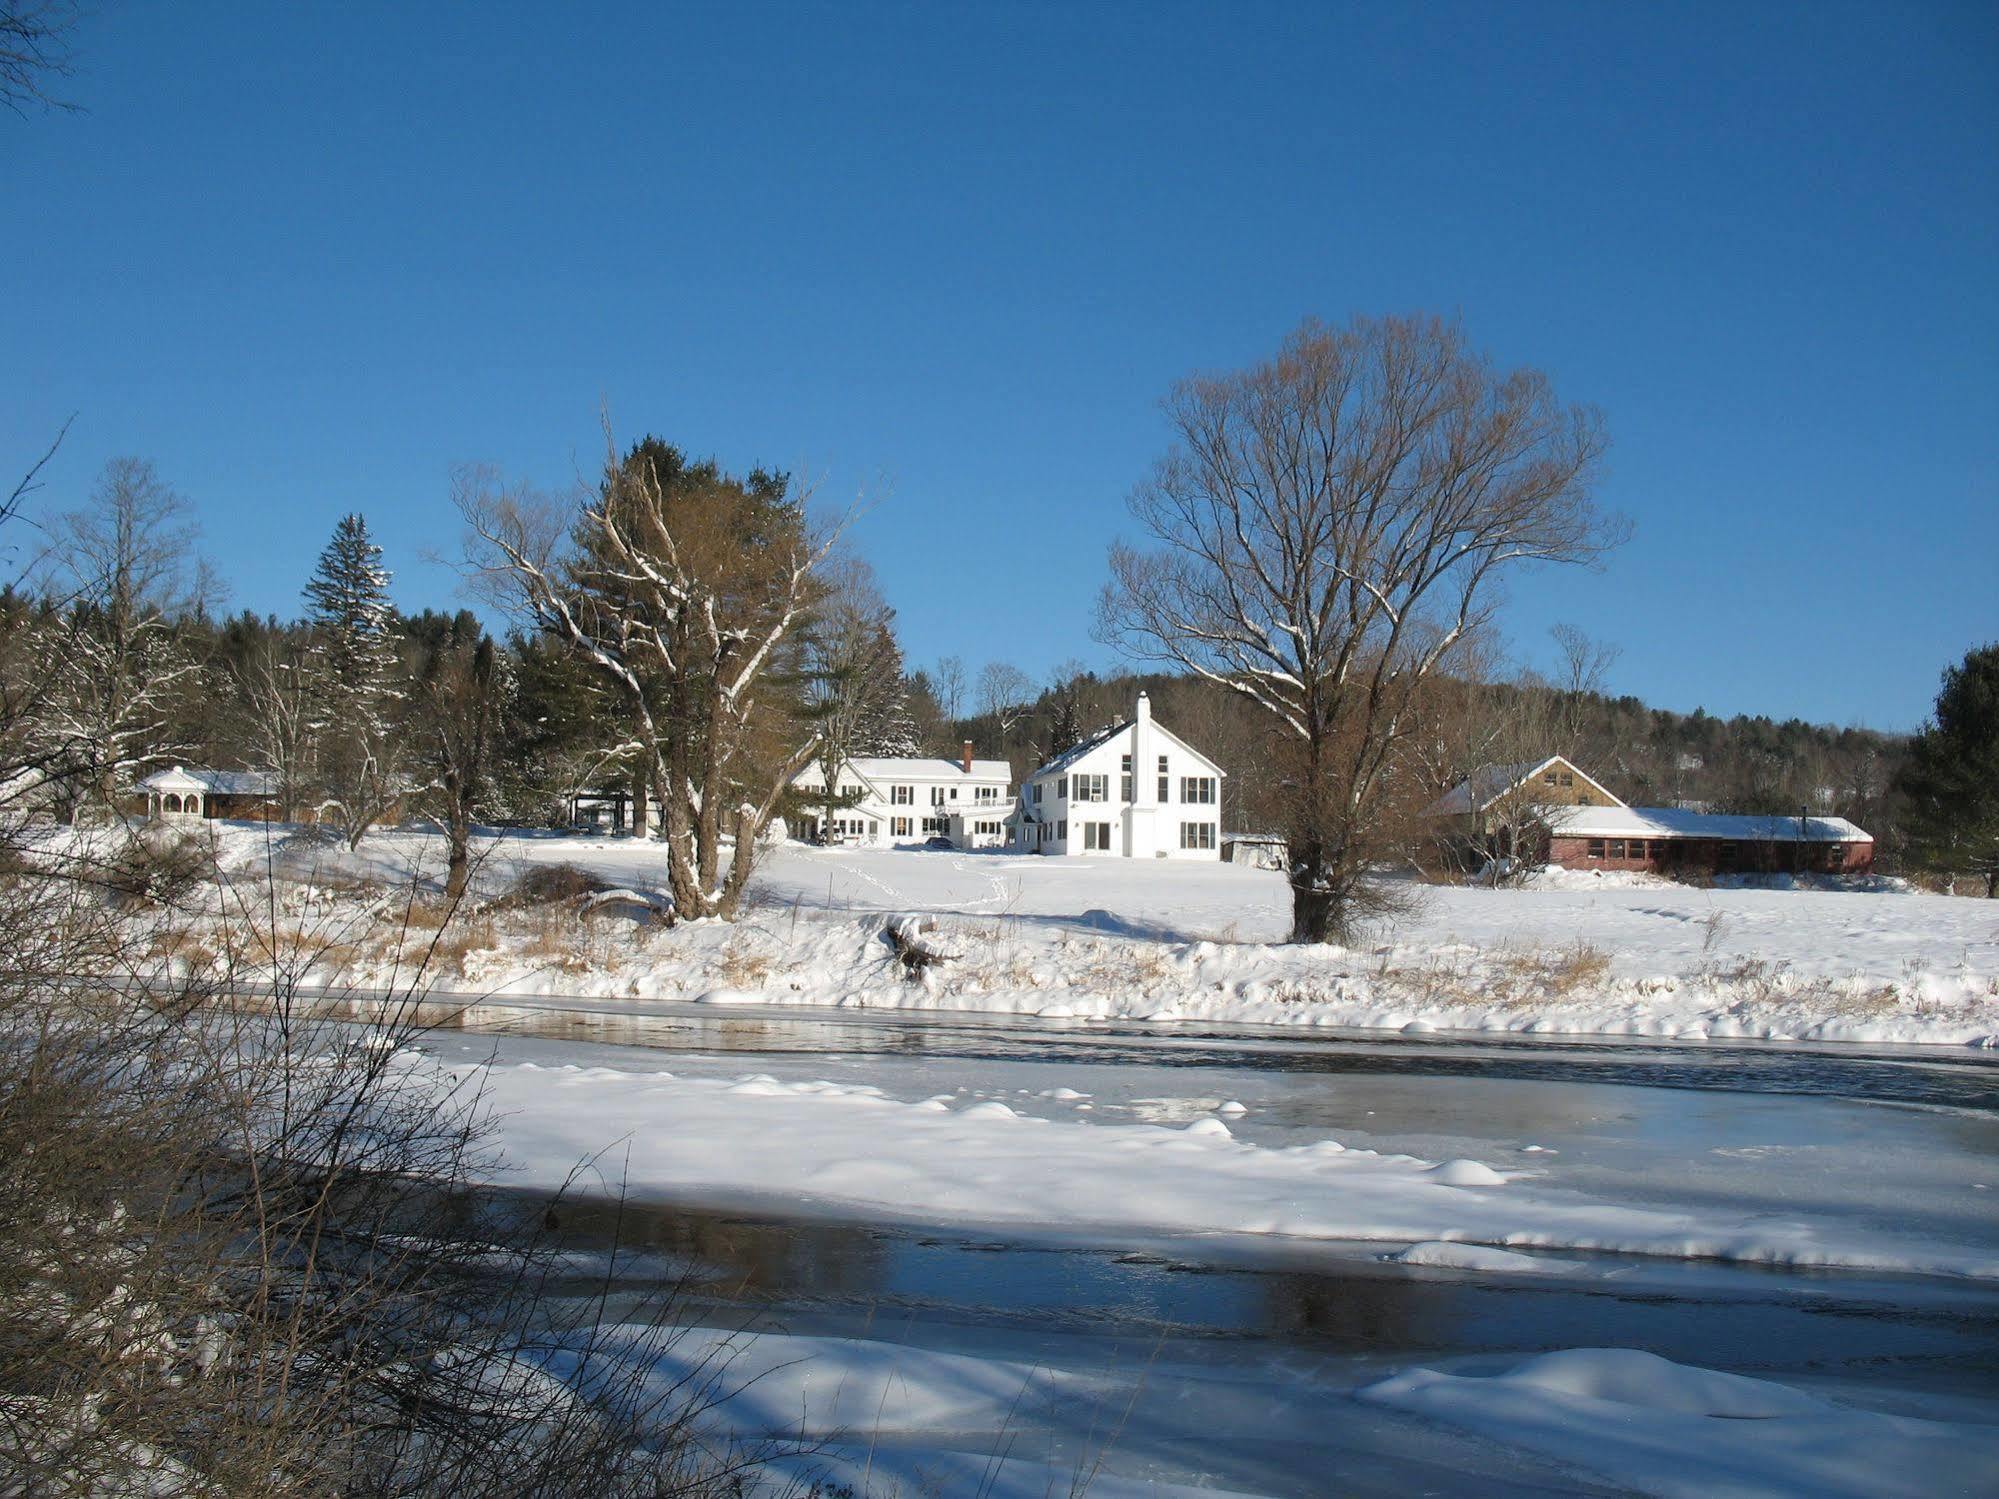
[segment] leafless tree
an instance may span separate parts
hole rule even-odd
[[[447,844],[445,896],[454,903],[463,895],[471,865],[471,838],[475,823],[498,807],[497,759],[504,712],[510,687],[505,657],[489,637],[452,635],[428,651],[415,677],[406,727],[412,741],[405,753],[418,776],[413,795],[417,807],[435,818],[445,831]]]
[[[806,518],[806,499],[774,475],[735,480],[704,464],[660,471],[675,452],[619,454],[606,431],[607,459],[602,487],[584,494],[566,537],[532,496],[499,488],[484,470],[462,472],[453,496],[470,532],[469,567],[499,587],[519,615],[571,648],[590,670],[618,691],[632,727],[632,743],[663,803],[671,895],[681,917],[735,916],[754,862],[756,843],[817,744],[795,693],[779,684],[823,587],[817,575],[845,524],[815,529]]]
[[[1463,638],[1493,615],[1497,579],[1517,563],[1590,561],[1616,538],[1589,498],[1603,436],[1594,412],[1560,404],[1538,371],[1497,372],[1452,322],[1420,316],[1357,320],[1338,330],[1307,321],[1270,361],[1239,373],[1182,381],[1165,403],[1176,441],[1129,503],[1150,547],[1114,546],[1100,618],[1104,636],[1139,656],[1168,661],[1224,684],[1279,724],[1289,745],[1287,834],[1295,941],[1347,939],[1370,898],[1370,872],[1392,846],[1391,812],[1420,794],[1398,761],[1425,681]]]
[[[939,658],[932,678],[938,703],[946,720],[954,724],[962,719],[967,682],[965,663],[956,654]]]
[[[53,81],[73,75],[70,39],[80,13],[72,0],[0,0],[0,104],[24,116],[30,106],[67,111],[76,107],[51,92]]]
[[[892,723],[906,696],[893,631],[894,613],[882,595],[872,568],[861,558],[842,555],[823,569],[824,596],[804,636],[811,721],[818,737],[817,758],[825,784],[818,809],[829,832],[836,811],[853,803],[839,792],[839,773],[854,755],[914,754],[913,726]]]
[[[73,810],[109,812],[144,769],[163,762],[175,749],[165,738],[174,698],[198,685],[201,668],[181,640],[181,621],[200,610],[212,586],[194,551],[197,532],[188,502],[160,479],[150,462],[125,456],[108,462],[87,506],[53,521],[44,572],[50,607],[46,643],[60,670],[38,726],[52,753],[69,757],[81,768]]]
[[[265,636],[236,669],[236,683],[250,759],[276,778],[279,819],[291,823],[316,779],[314,765],[316,702],[306,645],[290,632]]]
[[[1009,662],[993,661],[983,666],[978,679],[979,707],[981,713],[995,720],[1000,734],[1004,736],[1025,717],[1035,698],[1034,684],[1027,674]]]
[[[1605,694],[1611,669],[1622,654],[1621,646],[1593,639],[1571,623],[1558,623],[1548,631],[1557,648],[1557,662],[1550,686],[1554,695],[1550,727],[1550,741],[1543,753],[1558,753],[1575,760],[1595,762],[1599,747],[1590,742],[1591,728],[1598,716],[1591,712],[1592,700]]]

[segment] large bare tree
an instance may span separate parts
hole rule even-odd
[[[604,481],[583,495],[567,533],[531,494],[501,489],[483,470],[461,473],[454,498],[471,531],[470,561],[535,627],[567,645],[595,676],[615,688],[631,729],[630,747],[662,804],[670,891],[681,917],[736,915],[758,843],[795,775],[814,755],[817,741],[802,706],[800,636],[823,591],[818,574],[841,528],[815,528],[807,519],[806,500],[784,476],[759,471],[738,479],[650,438],[621,457],[608,438]]]
[[[149,461],[124,456],[108,461],[86,506],[53,519],[44,575],[50,609],[42,646],[59,668],[52,689],[43,700],[38,727],[50,754],[68,759],[76,770],[74,811],[109,813],[142,773],[177,752],[169,730],[177,697],[199,685],[200,666],[181,638],[185,621],[202,610],[214,586],[195,554],[197,529],[189,502],[163,481]]]
[[[1182,381],[1165,402],[1175,441],[1129,502],[1148,544],[1114,546],[1100,617],[1104,635],[1137,656],[1171,662],[1224,685],[1267,715],[1287,778],[1287,835],[1295,941],[1346,940],[1370,905],[1372,870],[1392,848],[1393,810],[1418,794],[1397,766],[1422,684],[1459,643],[1493,614],[1499,577],[1519,563],[1590,561],[1617,537],[1590,499],[1604,437],[1594,411],[1562,404],[1537,370],[1497,371],[1452,321],[1413,316],[1355,320],[1340,329],[1306,321],[1270,360],[1243,371]]]

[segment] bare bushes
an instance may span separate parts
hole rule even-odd
[[[533,863],[524,867],[509,889],[493,903],[496,909],[523,909],[581,902],[590,896],[606,892],[614,888],[599,877],[575,865],[566,863]]]
[[[422,1056],[414,987],[378,1002],[379,1023],[365,1030],[326,1019],[327,1007],[303,999],[296,969],[258,1014],[214,1004],[156,964],[159,925],[113,909],[94,888],[18,872],[0,876],[0,1344],[0,1493],[685,1494],[733,1493],[743,1458],[700,1440],[684,1390],[654,1386],[648,1354],[662,1335],[601,1326],[602,1296],[553,1295],[564,1267],[541,1242],[542,1202],[503,1208],[474,1190],[488,1165],[476,1094],[451,1089]]]

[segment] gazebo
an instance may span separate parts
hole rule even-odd
[[[272,816],[278,796],[278,778],[270,772],[192,769],[176,765],[141,780],[138,788],[146,793],[148,817],[154,821],[187,818],[232,818],[267,819]]]

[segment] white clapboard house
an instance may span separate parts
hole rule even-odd
[[[851,845],[881,846],[942,836],[964,849],[1004,846],[1012,775],[1008,761],[975,759],[968,741],[957,760],[938,757],[852,757],[835,772],[836,795],[846,804],[833,809],[827,829],[825,808],[809,806],[810,798],[825,795],[824,767],[816,760],[794,777],[793,788],[809,803],[799,809],[792,835],[812,841]]]
[[[1054,855],[1219,860],[1221,787],[1226,774],[1216,763],[1153,720],[1148,695],[1139,693],[1133,718],[1103,729],[1033,772],[1024,782],[1011,819],[1011,845],[1018,851]]]

